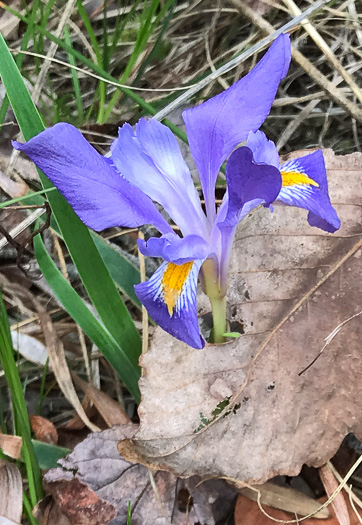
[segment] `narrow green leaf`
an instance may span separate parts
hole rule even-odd
[[[33,506],[40,500],[42,496],[41,473],[35,455],[34,449],[31,442],[31,433],[24,393],[16,365],[7,314],[3,300],[2,295],[0,290],[0,363],[4,371],[10,391],[13,409],[15,425],[15,433],[23,438],[23,453],[29,487],[29,491],[31,502]]]
[[[133,372],[127,371],[132,377],[132,385],[134,381],[134,377],[139,375],[138,360],[141,350],[141,339],[127,310],[92,239],[91,234],[59,192],[49,192],[48,199],[61,233],[89,296],[97,310],[104,325],[115,340],[123,350],[119,358],[127,355],[130,362],[133,366]],[[0,73],[16,117],[26,140],[30,139],[44,129],[41,119],[23,82],[22,78],[2,36],[0,34]],[[41,181],[44,189],[52,188],[53,186],[43,173],[39,171]],[[124,374],[121,379],[125,379]]]
[[[103,68],[94,63],[89,59],[85,57],[79,52],[71,48],[62,40],[56,37],[50,32],[38,25],[34,25],[36,29],[50,40],[56,43],[62,49],[71,54],[90,69],[106,80],[109,80],[113,82],[118,82],[117,79],[107,72],[105,72]],[[120,87],[119,89],[129,98],[150,115],[155,115],[157,112],[154,107],[135,92],[128,88]],[[185,142],[187,142],[187,137],[185,132],[180,129],[170,121],[167,119],[163,119],[163,123],[168,126],[175,135]],[[4,9],[20,19],[25,23],[28,24],[28,19],[15,10],[9,7],[4,5]]]
[[[106,329],[94,316],[82,300],[71,286],[66,280],[53,262],[45,248],[39,234],[34,239],[34,250],[38,261],[39,267],[46,280],[63,306],[71,316],[88,336],[96,345],[105,357],[117,371],[125,384],[138,403],[140,399],[138,385],[138,380],[140,376],[140,371],[137,364],[132,361],[117,342]]]
[[[79,121],[81,123],[83,119],[84,114],[81,93],[80,84],[78,76],[78,72],[75,69],[71,68],[71,72],[72,80],[74,91]],[[65,42],[71,47],[72,47],[70,35],[69,30],[67,25],[64,30],[64,34]],[[68,53],[68,59],[70,64],[74,66],[76,65],[75,60],[72,54]]]
[[[134,290],[134,285],[139,284],[140,282],[140,273],[138,268],[133,263],[120,253],[101,237],[92,231],[92,238],[99,251],[102,258],[112,278],[121,292],[125,294],[132,302],[136,306],[140,308],[141,304]]]

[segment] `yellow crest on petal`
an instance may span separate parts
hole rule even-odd
[[[167,307],[169,315],[172,317],[174,309],[182,291],[184,285],[191,270],[194,263],[191,261],[181,265],[177,265],[173,263],[168,263],[163,275],[161,284],[162,284],[163,295],[164,301]]]
[[[298,185],[309,185],[319,187],[319,184],[309,177],[304,173],[296,171],[281,171],[282,181],[282,187]]]

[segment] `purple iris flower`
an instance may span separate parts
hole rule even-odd
[[[203,288],[211,300],[214,320],[214,342],[222,341],[226,325],[225,297],[227,289],[227,273],[234,235],[238,224],[251,210],[260,205],[269,206],[276,200],[309,209],[309,223],[331,232],[339,227],[339,221],[329,201],[323,157],[320,152],[285,164],[279,170],[279,160],[274,145],[258,130],[270,111],[279,83],[286,75],[290,60],[290,43],[288,35],[280,35],[251,72],[222,93],[196,107],[183,112],[190,148],[198,171],[205,201],[206,213],[202,209],[199,197],[175,137],[167,127],[154,120],[141,119],[133,129],[128,123],[120,128],[118,137],[111,146],[111,159],[103,157],[86,141],[78,130],[69,124],[59,123],[24,144],[13,142],[15,148],[25,152],[61,192],[87,226],[98,231],[115,226],[135,227],[147,224],[153,224],[162,235],[138,243],[143,255],[165,259],[163,263],[149,280],[136,286],[136,293],[153,318],[164,330],[195,348],[203,348],[205,343],[199,331],[196,302],[197,283],[199,274]],[[215,184],[220,168],[226,159],[227,191],[218,210],[215,204]],[[181,232],[179,236],[153,203],[159,204]],[[235,148],[247,139],[247,146]]]

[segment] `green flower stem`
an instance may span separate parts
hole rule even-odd
[[[210,298],[212,308],[213,322],[213,327],[210,338],[210,342],[215,343],[221,343],[225,341],[226,323],[226,297],[224,296],[222,297]]]
[[[217,266],[217,262],[213,259],[207,259],[202,266],[200,274],[203,291],[209,297],[212,309],[213,321],[213,328],[210,337],[209,342],[214,343],[220,343],[225,341],[226,323],[226,287],[221,285]]]

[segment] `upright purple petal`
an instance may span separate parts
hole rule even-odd
[[[191,261],[180,265],[164,262],[160,267],[153,275],[150,280],[135,286],[136,294],[147,309],[152,318],[167,332],[178,339],[197,349],[203,348],[205,343],[200,333],[198,324],[196,300],[197,284],[197,280],[202,261]]]
[[[279,171],[276,167],[264,164],[256,164],[253,160],[253,155],[251,151],[248,147],[242,147],[235,150],[230,157],[226,166],[227,194],[227,213],[224,221],[218,224],[219,228],[225,226],[229,227],[235,225],[253,209],[261,204],[270,205],[276,198],[280,192],[281,184],[281,176]]]
[[[269,113],[280,82],[285,76],[289,67],[291,52],[289,35],[280,35],[257,65],[244,77],[235,84],[222,93],[196,107],[183,112],[190,148],[200,175],[200,179],[205,199],[208,216],[213,220],[215,209],[214,197],[215,183],[220,167],[235,147],[247,138],[249,131],[256,131],[264,121]]]
[[[331,204],[328,192],[328,185],[324,159],[322,151],[319,150],[304,157],[289,161],[281,166],[280,169],[282,176],[282,187],[277,199],[285,204],[300,207],[309,211],[308,218],[309,225],[318,227],[328,232],[332,233],[339,229],[340,225],[340,221],[335,210]]]
[[[246,146],[250,148],[253,154],[253,158],[254,162],[268,164],[277,168],[279,168],[279,155],[277,151],[276,147],[273,141],[267,139],[266,135],[259,130],[255,132],[251,131],[248,136],[247,142]]]
[[[13,142],[14,148],[26,153],[29,157],[45,174],[63,195],[83,222],[89,227],[98,231],[114,226],[136,227],[145,224],[152,224],[163,233],[172,232],[172,229],[159,212],[149,197],[122,177],[106,158],[102,157],[84,138],[80,132],[70,124],[60,123],[39,134],[24,144],[17,142]]]
[[[188,168],[182,156],[178,143],[170,130],[158,121],[141,119],[136,126],[135,131],[128,123],[119,129],[119,136],[113,143],[111,148],[113,161],[117,168],[127,180],[140,189],[152,199],[160,204],[180,228],[183,234],[187,235],[196,231],[202,235],[207,235],[206,217],[202,210],[199,197],[194,185]]]
[[[152,237],[146,241],[142,240],[138,240],[139,249],[143,255],[151,257],[159,257],[178,265],[198,259],[206,259],[210,252],[210,248],[208,243],[201,237],[197,235],[191,235],[181,238],[177,235],[173,233],[164,235],[158,238]]]

